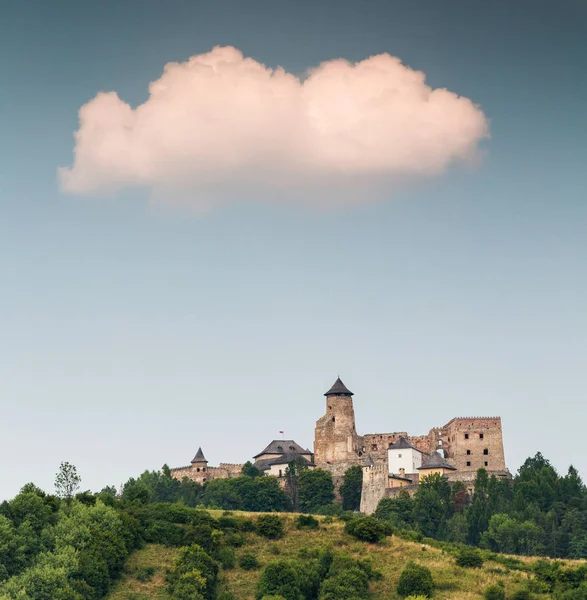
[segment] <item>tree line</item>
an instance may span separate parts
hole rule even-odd
[[[542,555],[558,558],[587,558],[587,491],[577,471],[571,465],[566,475],[560,476],[546,458],[539,453],[527,459],[512,480],[489,477],[485,469],[479,469],[474,484],[474,494],[470,497],[462,483],[458,482],[451,485],[446,479],[438,475],[427,477],[422,481],[413,497],[401,491],[397,498],[383,498],[374,513],[377,518],[391,523],[396,529],[412,531],[434,539],[467,544],[503,553],[525,555]]]

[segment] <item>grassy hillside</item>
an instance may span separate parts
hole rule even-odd
[[[396,587],[401,570],[409,560],[414,560],[430,568],[437,588],[434,597],[440,599],[481,599],[483,589],[489,584],[503,582],[508,596],[520,587],[529,575],[518,570],[510,570],[502,564],[488,560],[480,569],[467,569],[456,566],[454,557],[434,547],[408,541],[392,536],[377,544],[370,544],[358,541],[344,532],[344,523],[336,519],[330,523],[322,522],[318,531],[299,530],[294,527],[295,515],[283,515],[287,531],[285,537],[276,541],[269,541],[253,533],[246,533],[247,545],[236,549],[237,567],[222,571],[221,589],[229,589],[238,600],[253,599],[262,569],[270,562],[279,559],[289,559],[302,556],[307,550],[329,544],[335,549],[347,552],[358,558],[371,557],[374,567],[383,573],[383,579],[371,583],[371,598],[388,600],[396,597]],[[162,546],[150,545],[133,554],[127,565],[123,576],[109,596],[109,600],[144,600],[169,598],[165,591],[165,574],[178,550]],[[238,555],[252,552],[258,556],[260,568],[253,571],[246,571],[238,567]],[[154,569],[153,577],[142,583],[138,578],[150,567]],[[239,513],[256,519],[258,514]],[[211,511],[216,518],[221,513]],[[534,559],[521,559],[529,563]]]

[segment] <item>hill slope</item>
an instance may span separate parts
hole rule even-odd
[[[280,559],[291,559],[297,557],[306,550],[330,544],[337,550],[343,550],[358,558],[371,557],[374,567],[383,573],[383,579],[371,583],[371,598],[386,600],[396,597],[396,588],[401,570],[409,560],[415,560],[431,569],[436,586],[435,598],[461,600],[481,598],[483,589],[490,584],[503,582],[508,595],[518,589],[528,577],[526,573],[516,570],[511,570],[498,562],[488,561],[480,569],[467,569],[456,566],[454,557],[436,548],[390,536],[379,544],[370,544],[358,541],[344,532],[344,523],[338,520],[331,523],[322,523],[318,531],[299,530],[294,527],[295,514],[281,515],[286,523],[287,532],[284,538],[276,541],[269,541],[252,533],[246,533],[247,545],[236,549],[237,567],[223,571],[221,589],[228,590],[239,600],[254,599],[261,571],[268,563]],[[109,596],[108,600],[144,600],[170,598],[165,591],[165,579],[166,569],[170,568],[177,550],[163,546],[149,545],[131,555],[123,576]],[[246,571],[238,567],[238,555],[252,552],[258,556],[260,568],[253,571]],[[136,577],[152,566],[156,571],[148,581],[142,582]],[[259,514],[246,514],[254,518]],[[530,563],[534,559],[522,559]]]

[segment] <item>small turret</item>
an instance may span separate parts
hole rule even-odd
[[[192,459],[191,464],[198,469],[198,472],[201,468],[205,472],[208,462],[203,453],[203,452],[200,446],[194,458]]]

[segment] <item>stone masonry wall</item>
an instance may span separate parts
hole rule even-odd
[[[203,467],[197,468],[193,465],[169,469],[173,478],[181,480],[185,477],[193,481],[200,483],[215,479],[222,479],[232,477],[236,477],[240,475],[242,470],[242,464],[220,463],[219,467]]]
[[[327,469],[337,476],[343,475],[345,470],[351,466],[362,464],[362,438],[356,433],[354,412],[352,398],[345,396],[328,396],[326,400],[326,414],[316,422],[314,444],[314,462],[318,467]]]
[[[372,514],[375,510],[379,502],[384,496],[386,490],[388,477],[387,467],[384,465],[375,465],[377,466],[363,468],[363,482],[361,498],[360,511],[364,514]]]
[[[478,417],[476,418],[454,418],[443,429],[443,448],[448,456],[448,461],[460,471],[471,471],[475,472],[480,468],[484,468],[490,471],[506,471],[503,443],[501,417]]]

